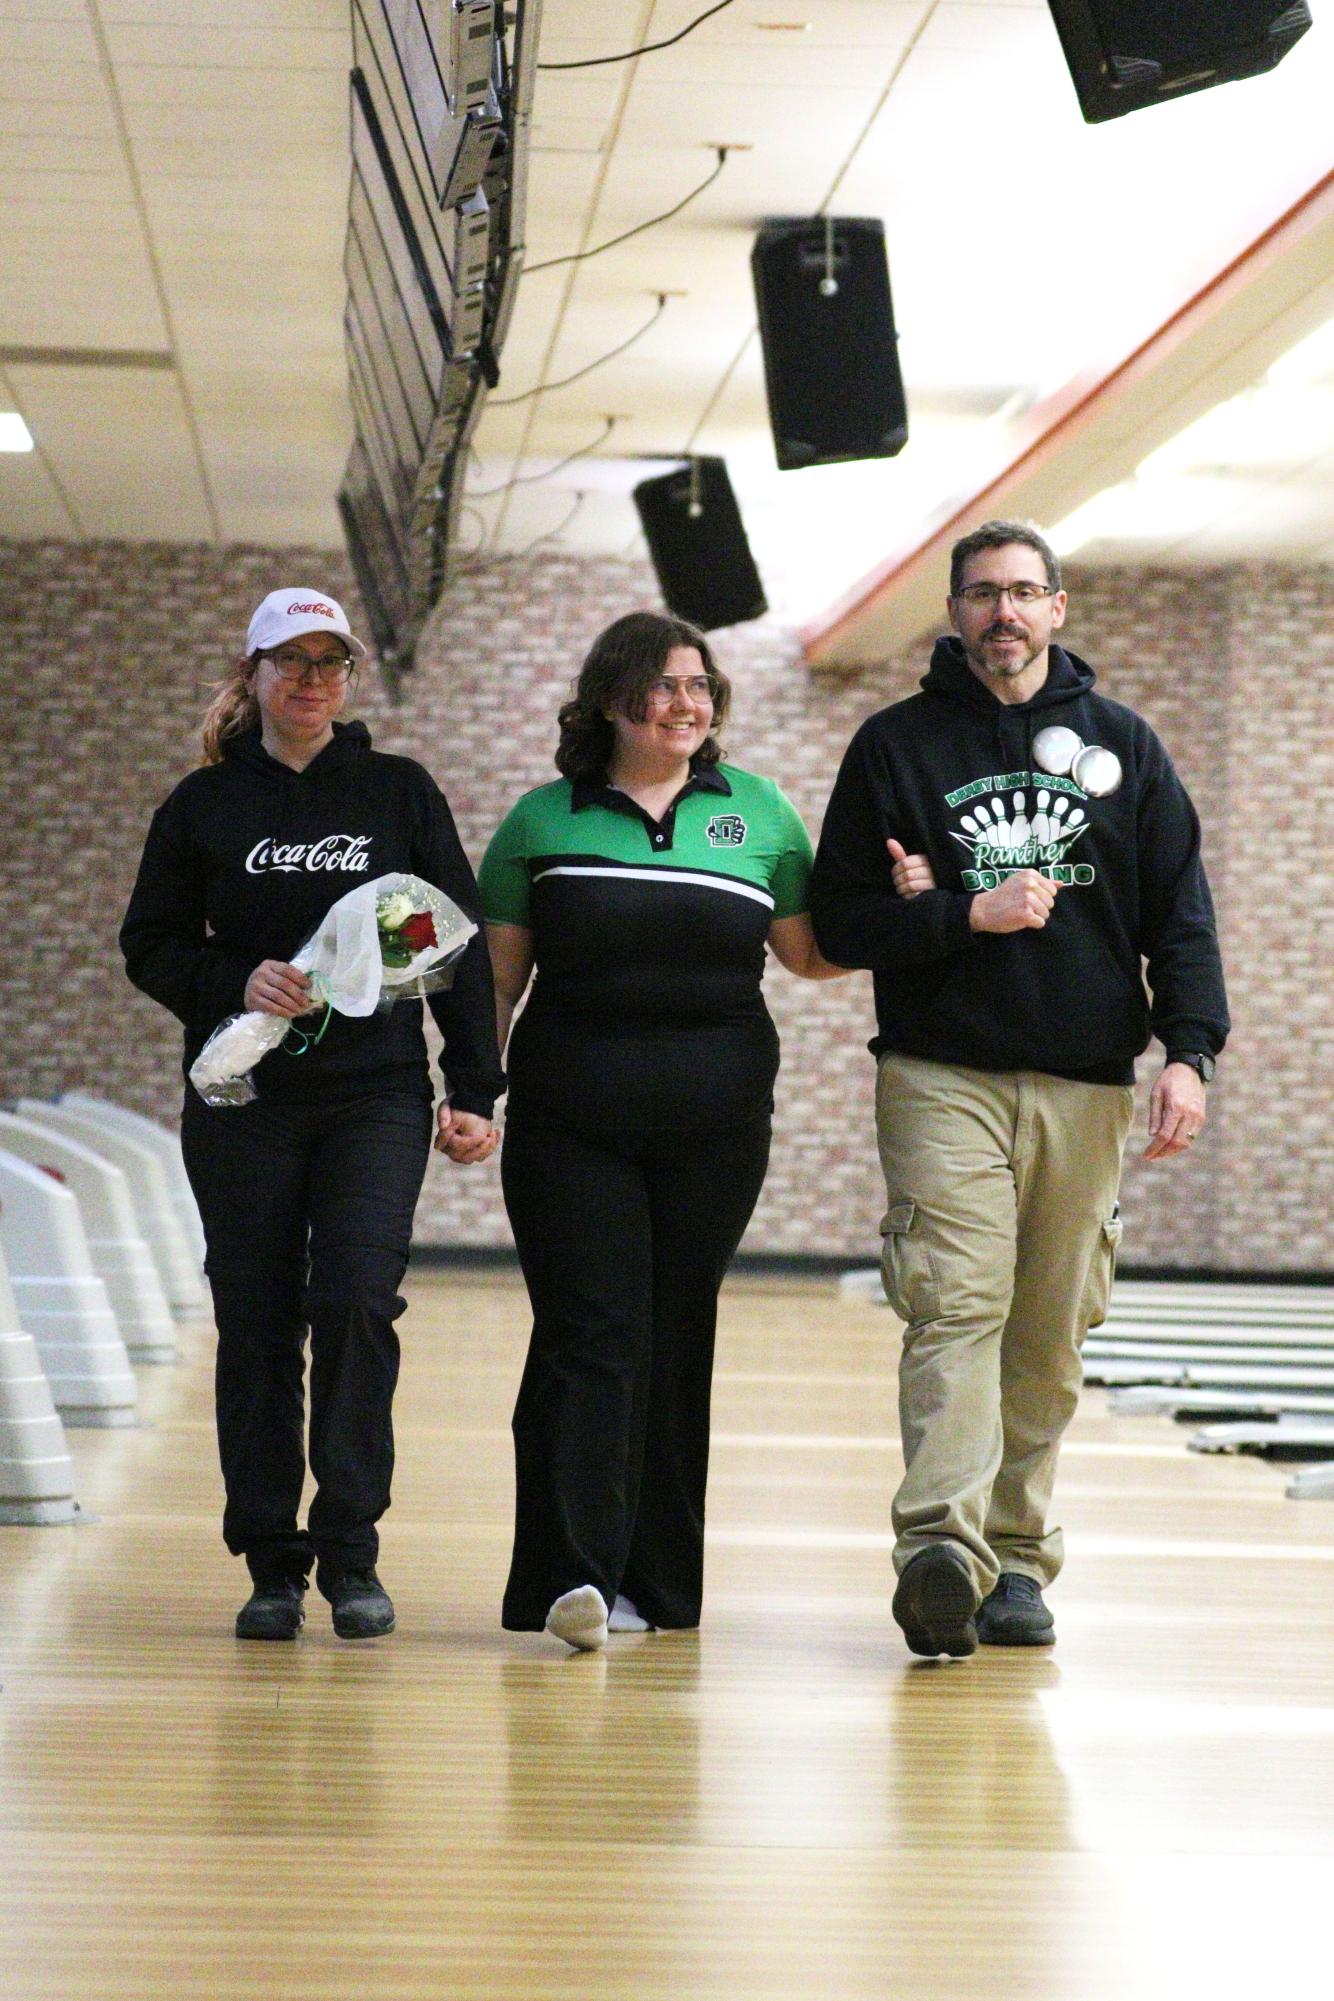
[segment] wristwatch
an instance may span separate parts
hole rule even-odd
[[[1213,1080],[1216,1069],[1215,1057],[1206,1053],[1183,1053],[1170,1055],[1167,1061],[1184,1064],[1195,1071],[1203,1084],[1207,1085]]]

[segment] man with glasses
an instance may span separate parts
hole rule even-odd
[[[921,691],[867,719],[848,748],[829,804],[810,889],[815,937],[829,960],[875,973],[878,1134],[888,1200],[883,1226],[885,1292],[905,1324],[899,1395],[906,1472],[894,1503],[897,1620],[916,1654],[965,1656],[979,1644],[1051,1645],[1055,1626],[1041,1593],[1062,1566],[1062,1532],[1046,1522],[1061,1436],[1077,1405],[1083,1334],[1105,1317],[1120,1226],[1115,1196],[1133,1109],[1134,1060],[1156,1034],[1167,1058],[1151,1092],[1147,1159],[1168,1159],[1190,1148],[1205,1120],[1205,1088],[1230,1026],[1197,815],[1160,742],[1139,716],[1094,692],[1093,670],[1053,641],[1067,610],[1057,559],[1031,526],[993,520],[954,545],[947,610],[953,633],[937,641]]]

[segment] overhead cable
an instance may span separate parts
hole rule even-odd
[[[553,477],[572,463],[596,450],[610,435],[618,420],[617,416],[611,415],[604,420],[604,428],[597,438],[573,452],[553,466],[541,472],[516,476],[496,487],[469,493],[467,499],[474,502],[495,497],[519,485],[539,482]]]
[[[633,237],[674,217],[695,200],[716,180],[722,171],[731,148],[719,145],[717,149],[718,163],[706,179],[669,210],[635,226],[591,249],[552,259],[525,267],[522,275],[529,276],[536,272],[571,263],[579,262],[600,254]]]
[[[574,70],[617,63],[632,60],[641,55],[669,47],[681,41],[705,21],[732,4],[732,0],[717,0],[717,4],[709,7],[674,35],[622,53],[577,61],[537,64],[538,71],[553,71]]]
[[[647,334],[662,315],[668,302],[668,293],[657,293],[658,304],[652,315],[635,333],[599,358],[567,376],[556,381],[543,383],[519,395],[505,398],[488,397],[486,406],[488,410],[514,406],[578,381],[625,352]]]
[[[526,547],[517,552],[517,560],[524,559],[540,546],[557,538],[569,527],[582,508],[587,498],[586,492],[581,491],[576,494],[573,505],[557,525],[534,538]]]

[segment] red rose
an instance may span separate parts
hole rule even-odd
[[[432,916],[429,912],[415,913],[399,928],[398,936],[414,954],[436,946],[438,941]]]

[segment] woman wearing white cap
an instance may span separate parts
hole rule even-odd
[[[394,1609],[376,1574],[379,1517],[389,1507],[401,1284],[431,1137],[432,1097],[420,1009],[401,1005],[360,1020],[329,1013],[316,1034],[295,1031],[252,1072],[258,1096],[244,1107],[210,1108],[187,1086],[181,1127],[186,1164],[203,1217],[218,1339],[216,1386],[227,1548],[246,1558],[254,1589],[236,1622],[239,1638],[290,1639],[300,1630],[311,1563],[341,1637],[369,1637],[393,1630]],[[374,751],[365,725],[338,721],[364,649],[335,600],[310,588],[271,592],[251,618],[245,657],[217,692],[203,723],[204,765],[178,784],[154,817],[120,938],[131,980],[183,1021],[185,1072],[220,1021],[245,1008],[295,1019],[312,1008],[307,979],[290,958],[345,892],[390,870],[417,873],[475,915],[476,886],[445,799],[422,765]],[[496,1145],[491,1109],[502,1087],[489,960],[480,933],[458,961],[452,987],[428,998],[445,1043],[446,1094],[436,1117],[436,1145],[459,1164],[484,1160]],[[304,1530],[297,1522],[305,1470],[304,1343],[308,1326],[311,1350],[310,1466],[318,1486]]]

